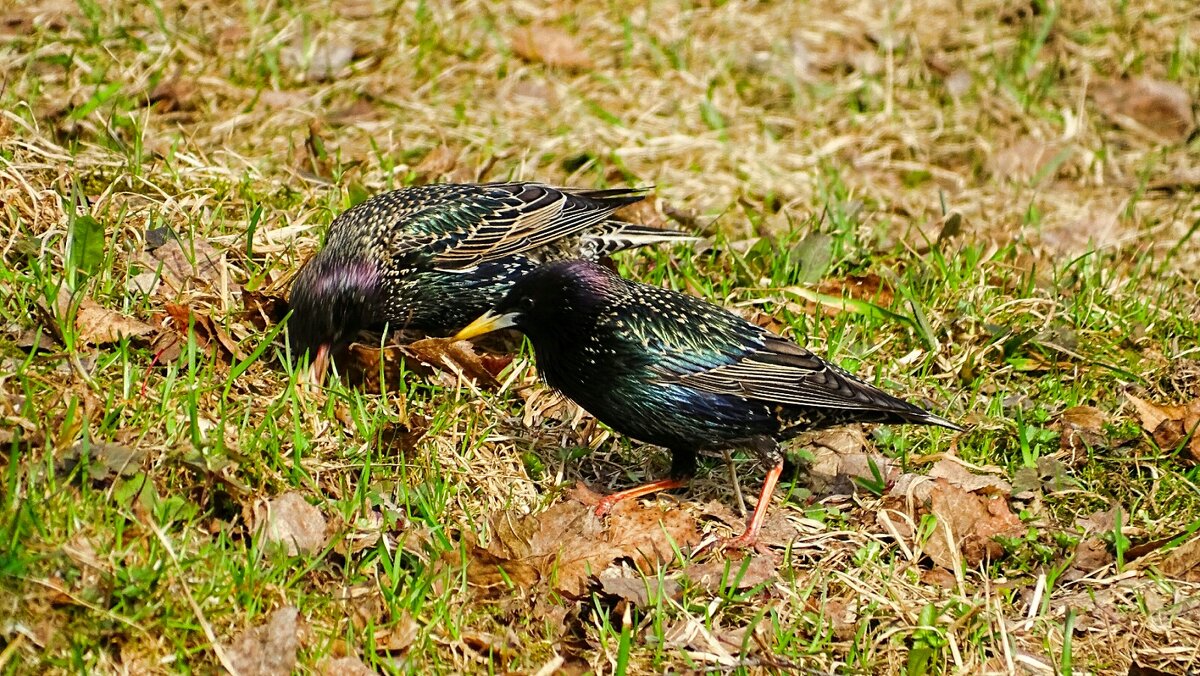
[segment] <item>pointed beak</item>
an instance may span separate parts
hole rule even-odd
[[[475,320],[456,334],[452,340],[463,340],[495,331],[501,329],[515,326],[516,320],[516,313],[500,315],[488,312]]]
[[[330,346],[327,344],[323,344],[318,347],[316,352],[313,356],[309,370],[301,375],[301,382],[305,384],[314,385],[318,387],[322,385],[330,360]]]

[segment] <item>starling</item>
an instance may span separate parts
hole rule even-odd
[[[332,221],[324,248],[303,266],[291,288],[289,329],[296,357],[309,353],[319,383],[332,351],[349,343],[362,328],[416,329],[431,335],[449,335],[497,303],[517,279],[542,263],[571,258],[596,259],[617,251],[659,242],[695,240],[685,233],[631,224],[613,217],[614,210],[644,199],[643,189],[569,190],[528,182],[482,184],[447,184],[412,187],[380,194],[348,210]]]
[[[551,263],[525,275],[496,307],[457,333],[460,340],[505,327],[518,327],[532,342],[539,372],[545,381],[615,430],[630,437],[668,448],[672,455],[671,478],[609,495],[596,508],[600,516],[620,500],[682,485],[694,473],[698,451],[744,448],[752,451],[771,466],[758,502],[743,534],[728,544],[747,547],[755,543],[784,460],[778,444],[802,432],[855,422],[929,424],[959,430],[958,425],[881,391],[794,343],[746,321],[732,313],[691,296],[626,280],[604,267],[578,260]]]

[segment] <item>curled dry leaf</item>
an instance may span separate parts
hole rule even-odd
[[[263,330],[282,321],[288,312],[288,304],[285,298],[263,291],[253,291],[243,289],[241,295],[243,306],[242,317],[248,321],[259,330]]]
[[[117,476],[132,476],[138,472],[146,455],[146,449],[135,448],[116,443],[90,443],[78,442],[55,460],[59,470],[65,473],[72,470],[81,463],[86,462],[86,468],[92,480],[100,481]]]
[[[714,594],[722,594],[729,591],[750,589],[775,578],[781,560],[778,554],[768,553],[740,559],[717,558],[701,563],[694,563],[684,568],[684,575],[694,583]]]
[[[487,548],[472,546],[467,571],[468,582],[485,592],[498,593],[511,583],[521,590],[544,584],[568,597],[579,598],[593,579],[620,557],[630,559],[643,573],[652,574],[658,564],[675,559],[672,544],[684,550],[700,540],[694,519],[681,510],[665,511],[652,507],[644,508],[632,500],[619,503],[606,518],[607,523],[595,517],[592,506],[599,498],[585,488],[575,488],[567,499],[538,514],[514,515],[507,513],[496,514],[491,520],[492,541]]]
[[[283,543],[289,555],[294,556],[298,554],[314,554],[322,548],[326,541],[326,520],[320,510],[306,501],[299,493],[289,492],[255,505],[254,512],[255,530],[262,532],[267,541]]]
[[[525,61],[540,62],[548,66],[568,70],[586,70],[594,67],[594,62],[574,36],[557,27],[538,24],[518,28],[511,36],[511,46],[514,53]]]
[[[1130,394],[1125,395],[1133,406],[1145,431],[1151,434],[1156,444],[1164,450],[1173,450],[1190,437],[1181,455],[1193,463],[1200,463],[1200,398],[1184,405],[1158,405]]]
[[[1075,452],[1085,451],[1090,448],[1104,447],[1106,439],[1103,431],[1103,427],[1107,421],[1104,413],[1095,407],[1089,406],[1077,406],[1065,410],[1061,415],[1058,422],[1058,426],[1062,433],[1060,444],[1064,450]]]
[[[1134,78],[1122,80],[1111,80],[1094,88],[1092,94],[1098,109],[1113,122],[1121,126],[1147,132],[1156,137],[1171,142],[1184,141],[1195,127],[1192,99],[1186,90],[1176,84],[1150,78]]]
[[[102,307],[90,299],[82,298],[76,311],[74,325],[79,338],[85,343],[96,346],[119,342],[123,338],[137,338],[145,336],[153,332],[154,328],[148,324],[130,316]],[[61,320],[66,318],[69,314],[72,303],[71,293],[64,287],[59,290],[55,308],[57,317]]]
[[[458,154],[444,145],[436,147],[428,152],[413,170],[422,180],[434,180],[447,175],[455,168],[458,162]]]
[[[949,458],[943,458],[934,463],[930,468],[929,475],[930,479],[941,479],[956,487],[968,492],[1007,497],[1012,493],[1012,487],[1008,482],[994,474],[977,474],[970,471],[961,463]]]
[[[204,350],[219,350],[225,360],[239,361],[244,358],[237,345],[228,333],[207,314],[196,312],[185,306],[168,302],[164,308],[173,325],[173,330],[164,330],[155,341],[154,347],[159,356],[160,361],[170,361],[178,357],[187,343],[186,332],[191,326],[198,347]]]
[[[447,386],[456,385],[459,375],[483,388],[494,389],[500,387],[496,377],[510,360],[487,358],[476,353],[471,341],[457,341],[447,338],[427,338],[404,345],[387,345],[383,349],[356,343],[349,347],[350,360],[347,367],[351,379],[372,390],[382,384],[399,383],[402,379],[403,367],[424,377],[441,377]],[[382,365],[383,383],[379,382]]]
[[[159,112],[189,111],[194,109],[197,90],[196,81],[177,75],[160,81],[148,95],[147,100]]]
[[[952,570],[959,560],[969,568],[974,568],[984,561],[997,558],[1003,554],[1003,549],[994,538],[998,535],[1014,536],[1022,531],[1022,524],[1003,498],[990,498],[963,490],[940,478],[931,492],[929,509],[939,522],[923,548],[936,565]]]
[[[328,658],[320,663],[319,672],[322,676],[375,676],[377,672],[369,667],[356,656],[345,656],[338,658]]]
[[[225,650],[227,658],[239,676],[289,676],[296,665],[296,656],[299,645],[299,612],[295,607],[287,606],[273,612],[265,623],[248,629],[236,638]]]
[[[1181,579],[1191,582],[1200,582],[1200,536],[1197,536],[1168,552],[1158,566],[1159,570],[1165,575],[1172,578]]]
[[[233,281],[227,278],[222,282],[222,276],[226,270],[225,255],[204,238],[197,237],[185,242],[170,236],[162,245],[152,250],[150,259],[143,263],[153,271],[160,271],[164,285],[161,289],[176,295],[189,287],[207,291],[221,291],[223,285],[231,292],[239,291],[240,287]]]
[[[645,576],[621,575],[612,577],[601,577],[600,582],[600,589],[602,593],[622,600],[641,608],[656,606],[660,599],[679,599],[682,591],[679,583],[672,579],[661,580],[655,576]]]

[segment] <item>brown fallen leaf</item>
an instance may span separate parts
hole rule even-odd
[[[408,613],[403,613],[397,620],[386,627],[376,630],[373,638],[377,650],[389,652],[402,652],[407,650],[415,641],[418,635],[420,626],[414,618]]]
[[[486,359],[474,351],[474,345],[469,341],[457,341],[447,338],[426,338],[404,345],[388,345],[382,348],[356,343],[350,345],[348,351],[350,358],[347,363],[347,371],[352,381],[360,384],[366,389],[376,389],[382,384],[401,383],[403,371],[407,370],[427,378],[440,378],[446,386],[456,385],[459,374],[483,388],[494,389],[499,387],[496,368],[502,369],[508,363],[494,359]],[[383,381],[380,384],[381,364]]]
[[[1017,139],[987,158],[987,167],[992,176],[1026,183],[1036,177],[1051,179],[1053,175],[1041,175],[1051,173],[1053,163],[1064,147],[1058,141],[1048,141],[1026,136]]]
[[[666,220],[660,213],[656,205],[658,199],[652,194],[648,194],[644,199],[621,207],[614,212],[615,217],[622,220],[657,228],[669,228]]]
[[[438,179],[450,173],[456,166],[458,162],[458,153],[443,145],[434,148],[427,153],[413,170],[420,179],[428,181]]]
[[[998,535],[1014,536],[1022,532],[1023,527],[1020,520],[1011,512],[1004,498],[989,498],[963,490],[942,479],[938,479],[931,493],[929,510],[938,519],[938,524],[924,545],[924,550],[937,565],[952,571],[960,560],[967,568],[974,568],[984,561],[997,558],[1003,554],[1003,547],[993,539]]]
[[[1071,563],[1072,568],[1086,574],[1104,567],[1113,562],[1114,557],[1108,550],[1107,544],[1101,539],[1097,537],[1089,537],[1080,541],[1075,550],[1074,558]]]
[[[275,497],[267,501],[260,501],[254,505],[253,514],[254,531],[262,533],[267,541],[281,543],[285,546],[289,556],[295,556],[299,554],[316,554],[326,543],[326,520],[320,509],[310,504],[297,492],[290,492]]]
[[[273,612],[264,623],[246,630],[232,641],[225,649],[226,657],[239,676],[289,676],[296,665],[296,656],[299,645],[299,612],[295,607],[286,606]]]
[[[604,521],[595,517],[592,506],[599,497],[585,488],[577,487],[565,499],[539,514],[514,516],[508,513],[497,513],[491,520],[492,539],[487,548],[472,546],[467,571],[468,582],[485,593],[497,594],[510,584],[523,591],[542,584],[569,597],[578,598],[584,593],[593,576],[598,575],[618,558],[627,558],[645,574],[653,574],[657,565],[675,559],[672,544],[684,550],[700,540],[694,519],[682,510],[663,511],[654,507],[645,508],[632,500],[619,503]]]
[[[117,476],[132,476],[139,471],[147,453],[145,449],[126,446],[118,443],[91,443],[79,442],[56,458],[56,465],[60,471],[66,473],[71,471],[82,462],[86,462],[87,471],[93,481],[100,481]]]
[[[160,113],[180,111],[189,111],[194,109],[197,90],[197,85],[195,81],[177,74],[171,78],[160,81],[148,95],[147,100]]]
[[[298,73],[297,79],[304,81],[320,81],[331,80],[343,72],[355,54],[355,47],[343,39],[327,39],[307,46],[297,42],[281,51],[282,64]]]
[[[1089,406],[1076,406],[1066,410],[1061,414],[1057,425],[1061,432],[1060,445],[1064,450],[1074,453],[1086,452],[1089,448],[1103,448],[1107,440],[1102,428],[1107,421],[1104,413],[1095,407]]]
[[[511,46],[514,53],[525,61],[540,62],[551,67],[567,70],[586,70],[594,67],[594,62],[574,36],[557,27],[539,24],[518,28],[511,36]]]
[[[1191,582],[1200,582],[1200,535],[1169,551],[1158,565],[1159,570],[1166,576]]]
[[[1125,395],[1136,411],[1143,429],[1151,435],[1157,445],[1164,450],[1171,450],[1177,447],[1191,434],[1190,438],[1180,457],[1195,464],[1200,462],[1200,398],[1184,405],[1158,405],[1128,393]]]
[[[183,305],[168,302],[164,304],[164,308],[175,330],[163,333],[167,336],[161,341],[155,341],[158,348],[164,351],[159,361],[167,361],[168,354],[179,354],[187,343],[186,333],[191,326],[198,347],[204,350],[219,350],[227,361],[239,361],[244,358],[237,345],[226,331],[207,314],[194,311]],[[179,344],[171,345],[171,337]]]
[[[848,297],[866,301],[885,308],[893,305],[894,297],[890,284],[873,272],[866,275],[850,275],[840,279],[826,279],[820,282],[817,291],[836,297]]]
[[[243,311],[241,316],[261,331],[282,321],[288,312],[288,303],[284,297],[263,291],[242,289],[241,296],[243,307]]]
[[[1188,92],[1177,84],[1145,77],[1131,79],[1111,80],[1092,89],[1092,96],[1099,110],[1114,123],[1171,142],[1179,142],[1187,138],[1195,126],[1193,102]]]
[[[319,664],[319,673],[323,676],[374,676],[378,673],[369,667],[359,658],[355,656],[346,656],[337,658],[327,658]]]
[[[153,333],[154,327],[130,316],[102,307],[90,299],[82,297],[76,311],[74,325],[79,338],[86,344],[97,346],[119,342],[123,338],[140,338]],[[65,319],[69,314],[72,303],[71,293],[64,287],[59,290],[55,308],[56,316],[61,320]]]
[[[195,288],[207,291],[221,291],[223,286],[232,293],[240,291],[240,286],[227,276],[225,255],[204,238],[198,237],[185,241],[169,235],[163,244],[152,250],[148,259],[143,259],[143,263],[151,272],[160,272],[163,282],[160,291],[177,294],[189,288]],[[223,273],[227,278],[222,280]]]
[[[977,493],[1007,497],[1012,494],[1012,487],[1008,482],[994,474],[977,474],[970,471],[959,462],[948,458],[943,458],[931,465],[928,477],[932,479],[941,479],[958,488],[971,493]]]
[[[653,576],[646,577],[623,575],[614,577],[604,577],[600,579],[600,589],[602,593],[620,599],[637,607],[644,608],[654,606],[661,599],[668,598],[677,600],[680,596],[682,590],[678,582],[672,579],[660,580]]]
[[[741,559],[716,558],[702,563],[693,563],[684,568],[683,573],[691,581],[713,594],[722,594],[728,591],[750,589],[775,578],[782,561],[778,554],[768,553]]]

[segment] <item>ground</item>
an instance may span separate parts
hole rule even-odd
[[[1192,1],[911,0],[903,2],[463,2],[181,3],[36,0],[0,8],[0,628],[3,673],[238,671],[245,674],[407,672],[1179,673],[1200,671],[1200,402],[1200,209],[1194,98],[1200,91],[1200,50]],[[652,196],[628,217],[699,233],[700,243],[618,255],[623,275],[695,293],[795,339],[884,388],[963,424],[964,433],[918,428],[847,428],[795,440],[760,551],[744,558],[719,547],[741,528],[740,503],[723,458],[708,461],[690,488],[625,506],[601,522],[586,508],[598,495],[664,474],[666,454],[610,433],[539,385],[528,349],[510,340],[515,359],[435,341],[381,351],[367,337],[324,391],[298,385],[280,322],[289,281],[338,213],[374,193],[415,183],[516,178],[583,187],[653,186]],[[744,496],[752,503],[765,470],[745,454],[733,455]]]

